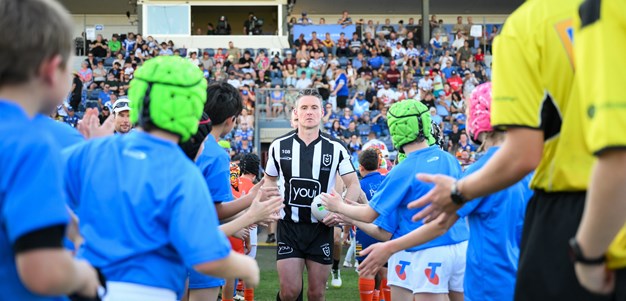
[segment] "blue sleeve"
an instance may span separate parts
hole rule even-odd
[[[209,188],[210,194],[215,203],[227,202],[233,200],[233,198],[230,183],[230,163],[227,155],[224,156],[216,155],[206,168],[203,171],[204,177]]]
[[[486,198],[482,197],[473,200],[465,204],[457,211],[457,215],[461,218],[471,215],[476,209],[483,201]]]
[[[10,242],[14,243],[18,238],[33,231],[57,225],[64,225],[68,223],[69,218],[65,203],[65,196],[63,192],[63,183],[61,167],[61,163],[58,159],[60,151],[55,145],[51,138],[31,131],[24,136],[31,136],[25,139],[16,147],[10,150],[4,149],[4,153],[11,153],[11,158],[2,158],[3,162],[3,174],[8,177],[3,183],[2,191],[4,200],[1,208],[2,219]]]
[[[225,235],[219,228],[219,223],[215,207],[208,200],[212,200],[206,185],[202,180],[200,175],[194,170],[187,179],[182,180],[180,185],[179,194],[173,201],[171,205],[171,210],[172,214],[169,223],[169,234],[171,243],[181,256],[186,266],[191,267],[198,264],[219,260],[225,258],[230,253],[231,247]]]
[[[396,212],[391,213],[393,214],[379,216],[376,220],[374,220],[373,224],[386,231],[393,234],[396,230],[398,227],[398,220],[399,220]]]
[[[395,212],[405,198],[405,196],[411,188],[414,176],[405,176],[401,175],[400,170],[392,170],[385,178],[369,204],[379,215],[384,216],[390,215]]]
[[[64,187],[67,198],[67,204],[74,212],[78,212],[80,189],[80,181],[84,177],[80,176],[81,164],[84,160],[81,156],[82,152],[80,151],[86,146],[74,146],[66,148],[62,152],[63,171]]]

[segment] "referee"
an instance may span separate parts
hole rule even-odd
[[[297,129],[273,141],[269,149],[269,158],[265,169],[267,185],[278,185],[285,202],[277,228],[278,236],[277,263],[280,285],[280,290],[276,300],[289,301],[297,300],[302,289],[302,277],[305,266],[308,272],[308,300],[321,301],[325,299],[325,286],[329,275],[332,262],[333,236],[333,218],[329,217],[319,222],[311,213],[311,203],[314,197],[322,193],[329,193],[333,188],[338,172],[347,188],[346,199],[357,200],[361,190],[349,153],[342,143],[335,139],[321,133],[320,129],[323,113],[322,99],[315,89],[301,91],[296,100],[295,115],[297,119]]]

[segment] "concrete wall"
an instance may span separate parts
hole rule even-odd
[[[180,37],[160,36],[156,35],[154,36],[159,42],[171,40],[174,42],[176,48],[216,48],[228,48],[228,41],[233,41],[234,45],[241,49],[248,48],[259,49],[257,48],[276,49],[290,48],[286,36],[281,37],[279,36],[198,36]]]

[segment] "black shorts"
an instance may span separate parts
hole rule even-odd
[[[529,202],[525,216],[515,292],[515,301],[550,301],[559,300],[576,301],[604,301],[612,300],[612,298],[593,294],[581,287],[576,277],[573,264],[568,254],[568,242],[576,233],[583,213],[585,198],[585,192],[557,193],[548,193],[536,190],[534,195]]]
[[[348,96],[337,96],[336,103],[338,108],[343,109],[346,107],[347,103]]]
[[[296,223],[289,221],[279,220],[277,224],[277,260],[292,258],[300,258],[314,261],[323,264],[328,265],[332,264],[332,254],[334,242],[333,235],[334,227],[329,227],[321,223]]]

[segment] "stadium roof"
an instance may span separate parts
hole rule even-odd
[[[384,14],[421,14],[421,0],[312,0],[297,0],[294,9],[294,13],[305,11],[311,14],[338,14],[345,9],[354,15],[363,14],[371,15]],[[525,0],[430,0],[430,12],[436,14],[509,14]],[[128,0],[108,0],[104,2],[100,0],[60,0],[72,14],[123,14],[133,10]]]

